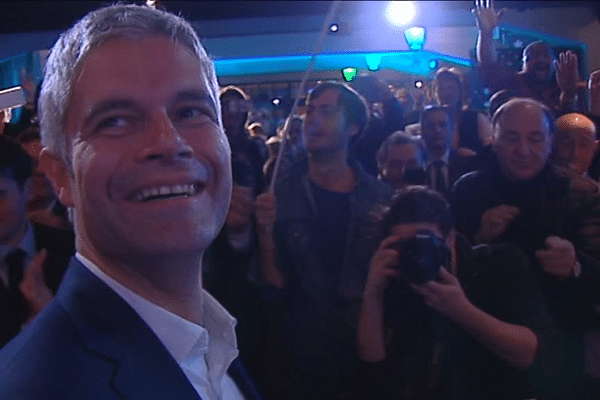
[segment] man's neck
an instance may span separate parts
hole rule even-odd
[[[77,251],[93,263],[107,275],[138,295],[155,304],[194,323],[202,324],[202,289],[201,270],[202,256],[193,256],[167,257],[163,260],[156,257],[149,257],[145,259],[138,258],[134,260],[118,261],[100,255],[92,249],[81,246],[78,241]]]
[[[353,191],[356,185],[357,178],[353,169],[348,164],[346,151],[340,151],[333,154],[322,154],[310,153],[308,160],[308,176],[310,180],[319,186],[327,190],[335,192],[345,193]]]

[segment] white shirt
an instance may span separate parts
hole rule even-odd
[[[185,375],[203,400],[240,400],[244,398],[234,382],[226,372],[231,363],[238,355],[235,328],[236,320],[207,292],[203,290],[202,312],[204,327],[191,322],[143,298],[127,288],[109,276],[89,260],[77,252],[75,257],[91,272],[106,284],[128,303],[151,329],[182,369]]]

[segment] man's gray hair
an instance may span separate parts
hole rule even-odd
[[[126,37],[137,39],[152,35],[160,35],[169,37],[175,42],[189,49],[199,60],[206,74],[212,99],[217,109],[218,122],[221,126],[220,102],[218,100],[218,85],[214,66],[201,44],[196,32],[186,20],[176,15],[150,7],[131,4],[118,4],[101,8],[89,13],[61,36],[53,47],[46,63],[45,74],[39,100],[39,107],[42,144],[55,155],[62,158],[67,166],[71,169],[70,145],[67,140],[66,127],[66,116],[73,89],[74,81],[82,64],[93,50],[108,39],[119,37]]]

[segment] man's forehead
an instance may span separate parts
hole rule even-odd
[[[537,43],[525,49],[525,56],[547,56],[552,57],[552,52],[551,50],[546,44],[542,43]]]

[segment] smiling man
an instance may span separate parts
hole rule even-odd
[[[71,209],[77,249],[54,301],[29,327],[0,353],[0,398],[147,398],[230,399],[255,398],[255,393],[238,377],[239,367],[234,329],[235,321],[202,287],[201,264],[203,253],[223,226],[231,193],[230,149],[222,127],[215,72],[192,27],[181,18],[146,6],[116,5],[91,12],[62,36],[50,52],[40,102],[43,146],[39,160],[58,193],[61,202]]]
[[[591,328],[600,326],[600,321],[593,305],[599,304],[600,270],[600,194],[594,181],[568,169],[552,165],[549,160],[554,127],[554,119],[551,110],[532,99],[514,98],[496,110],[493,120],[494,130],[493,148],[498,162],[487,171],[467,174],[457,181],[453,189],[453,206],[457,230],[476,243],[511,243],[520,247],[536,266],[550,310],[560,330],[567,332],[571,345],[568,350],[564,382],[568,384],[583,376],[583,345],[580,335]],[[574,392],[562,398],[577,398]]]

